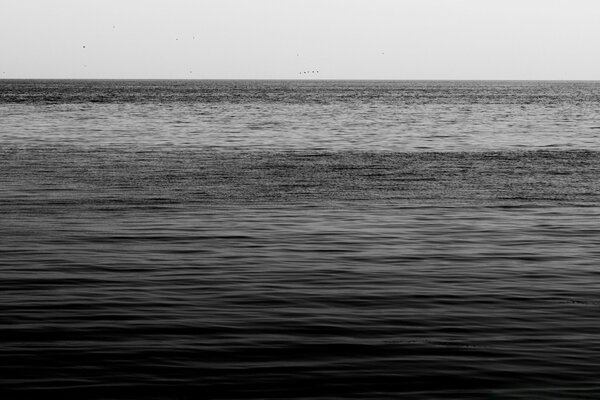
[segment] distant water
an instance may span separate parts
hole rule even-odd
[[[0,395],[4,398],[153,399],[230,398],[365,399],[396,398],[598,398],[600,384],[600,82],[99,81],[0,81]]]

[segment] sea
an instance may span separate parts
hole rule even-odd
[[[600,82],[500,81],[0,80],[0,398],[5,399],[466,399],[597,399],[600,392]]]

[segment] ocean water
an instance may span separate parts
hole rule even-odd
[[[598,398],[600,381],[600,82],[176,81],[28,81],[0,80],[0,394],[7,399],[60,398],[95,399],[288,398],[303,399],[458,398]]]

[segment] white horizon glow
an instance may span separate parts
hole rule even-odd
[[[600,80],[600,54],[597,50],[600,39],[600,2],[591,0],[201,0],[1,0],[0,5],[0,78],[196,79],[465,79]],[[320,73],[302,74],[298,72],[315,70]]]

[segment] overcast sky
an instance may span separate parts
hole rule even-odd
[[[600,1],[596,0],[0,0],[0,78],[136,78],[347,79],[600,79]]]

